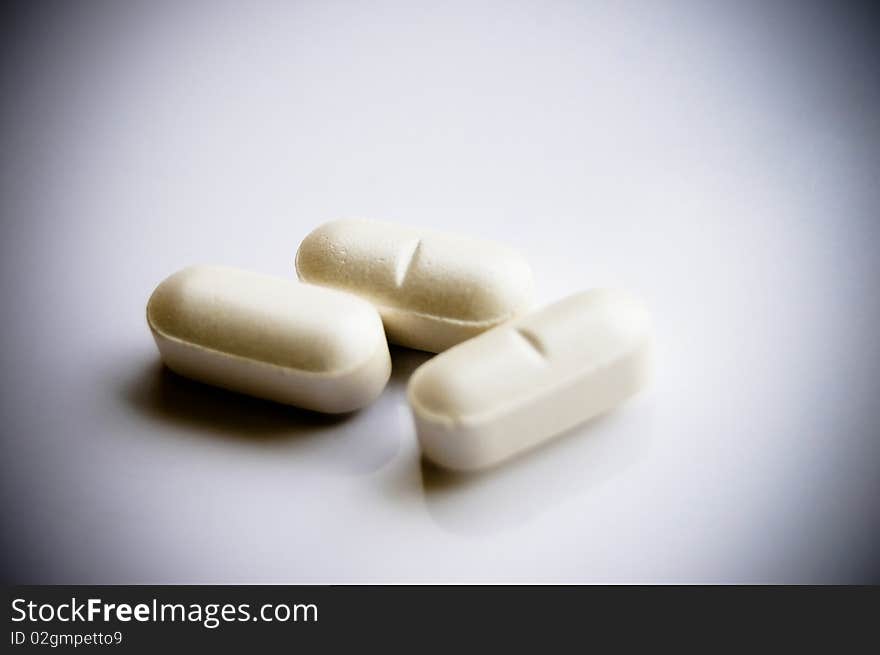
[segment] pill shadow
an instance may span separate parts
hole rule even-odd
[[[191,380],[175,373],[163,365],[159,359],[151,359],[120,385],[118,375],[112,375],[113,385],[126,404],[150,421],[167,428],[161,435],[175,434],[181,437],[231,440],[244,447],[263,446],[271,449],[272,455],[290,456],[319,470],[348,475],[365,475],[383,468],[397,457],[402,442],[411,436],[404,396],[406,385],[413,371],[430,358],[432,354],[400,347],[391,347],[392,370],[388,386],[374,403],[358,411],[335,415],[324,414],[247,396]]]
[[[389,387],[394,388],[402,388],[404,392],[410,378],[417,368],[432,358],[434,354],[428,352],[410,349],[404,347],[391,345],[389,347],[392,363],[392,369],[389,381]]]
[[[530,522],[552,508],[568,503],[589,502],[590,491],[621,474],[638,460],[650,445],[651,403],[638,403],[637,407],[625,407],[576,427],[545,444],[485,471],[467,473],[447,471],[418,455],[415,464],[418,473],[402,484],[422,495],[429,515],[442,528],[452,533],[477,536],[506,530]]]
[[[312,434],[342,425],[352,420],[356,412],[334,415],[323,414],[247,396],[197,382],[178,375],[157,361],[144,368],[141,374],[122,390],[125,400],[144,415],[161,423],[198,428],[202,432],[233,438],[245,439],[251,442],[287,439],[299,435]]]

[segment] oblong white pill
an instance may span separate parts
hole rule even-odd
[[[418,436],[424,454],[440,466],[456,470],[474,470],[492,466],[601,413],[611,409],[642,388],[650,377],[653,346],[651,320],[645,306],[628,294],[610,289],[582,292],[469,340],[426,362],[413,375],[408,386],[408,398],[414,415]]]
[[[516,252],[499,244],[369,220],[334,220],[317,228],[304,239],[296,254],[296,270],[301,280],[354,293],[372,302],[381,313],[389,342],[431,352],[438,352],[524,313],[531,305],[534,287],[532,272],[526,261]]]
[[[347,293],[226,267],[200,266],[183,269],[163,281],[152,294],[147,305],[147,320],[165,364],[179,374],[228,389],[321,412],[338,413],[359,409],[374,400],[384,388],[390,375],[390,357],[380,317],[372,305]]]

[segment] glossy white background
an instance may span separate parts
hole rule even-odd
[[[2,65],[2,396],[2,490],[4,574],[11,581],[48,583],[641,582],[865,582],[880,576],[880,343],[880,219],[880,66],[863,7],[770,3],[637,2],[265,3],[107,3],[24,9],[11,17]],[[421,463],[404,393],[407,376],[426,355],[397,349],[391,383],[378,403],[344,421],[330,420],[209,389],[163,373],[143,316],[147,297],[162,278],[190,263],[221,263],[292,277],[296,245],[318,223],[345,215],[373,217],[500,240],[520,249],[534,265],[542,304],[591,286],[619,285],[642,293],[655,313],[660,347],[659,376],[653,389],[620,410],[496,471],[470,477],[448,476]]]

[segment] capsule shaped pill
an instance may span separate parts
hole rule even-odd
[[[337,413],[359,409],[378,397],[390,376],[390,357],[379,314],[372,305],[350,294],[250,272],[222,267],[201,266],[183,269],[163,281],[152,294],[147,307],[147,320],[165,365],[181,375],[235,391],[320,412]]]
[[[337,220],[320,226],[307,236],[299,247],[296,258],[297,273],[302,281],[352,292],[372,302],[381,314],[389,342],[431,352],[439,352],[524,313],[531,306],[534,284],[530,267],[518,253],[498,244],[368,220]]]
[[[475,470],[492,466],[618,405],[645,385],[650,377],[653,341],[650,315],[640,302],[622,291],[595,290],[577,294],[469,340],[424,363],[413,375],[408,385],[408,398],[413,412],[418,436],[424,455],[438,465],[455,470]]]

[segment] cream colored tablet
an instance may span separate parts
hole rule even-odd
[[[228,389],[313,410],[331,413],[347,412],[365,406],[379,395],[390,376],[390,357],[380,318],[370,303],[349,294],[287,280],[229,268],[200,266],[181,270],[160,283],[147,304],[147,320],[165,364],[179,374]]]
[[[380,310],[389,341],[416,349],[438,352],[513,318],[529,309],[533,294],[533,277],[529,266],[517,252],[498,244],[368,220],[339,220],[324,224],[308,235],[299,247],[296,258],[296,269],[301,280],[352,292],[370,301]]]
[[[624,292],[608,290],[595,290],[577,294],[463,343],[426,362],[412,375],[407,394],[414,414],[418,437],[425,455],[439,465],[455,470],[474,470],[494,465],[618,405],[645,385],[650,376],[652,356],[652,330],[649,314],[641,303]]]

